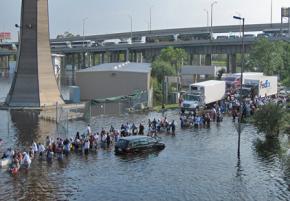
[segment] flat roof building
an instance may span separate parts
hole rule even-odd
[[[98,65],[85,69],[80,70],[76,72],[76,83],[80,88],[81,100],[87,101],[85,100],[101,99],[119,96],[126,96],[134,94],[137,91],[145,91],[150,92],[151,63],[134,63],[126,62],[124,63],[107,63]]]

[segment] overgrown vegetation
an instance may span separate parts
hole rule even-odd
[[[259,133],[264,133],[267,140],[268,139],[278,138],[280,132],[284,130],[287,126],[288,115],[286,109],[281,106],[281,105],[274,103],[269,103],[267,104],[262,106],[258,109],[254,115],[253,119],[253,123],[257,128]]]
[[[249,54],[246,58],[246,66],[245,66],[247,70],[255,71],[264,72],[265,75],[278,75],[283,84],[290,87],[290,43],[285,41],[271,41],[266,38],[260,38],[253,47]]]
[[[163,49],[158,57],[153,61],[152,66],[152,82],[154,93],[154,104],[157,105],[161,103],[162,101],[163,89],[162,91],[163,85],[163,81],[165,76],[175,76],[179,74],[181,66],[185,64],[186,64],[187,60],[188,60],[188,56],[184,49],[170,47],[166,47],[168,48]]]

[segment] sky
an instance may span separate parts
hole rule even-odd
[[[209,23],[210,21],[210,6],[213,0],[49,0],[49,10],[50,36],[54,39],[57,35],[68,31],[74,34],[82,35],[83,31],[83,21],[85,21],[85,35],[102,34],[125,32],[130,32],[131,23],[130,16],[132,16],[133,27],[133,31],[149,30],[150,9],[151,7],[151,24],[152,30],[158,29],[192,27],[199,27],[207,25],[207,14],[205,10],[209,10]],[[217,4],[213,5],[213,25],[225,25],[240,24],[231,17],[234,15],[240,15],[246,19],[246,24],[265,23],[270,23],[271,17],[271,0],[217,0]],[[17,29],[13,26],[20,23],[20,18],[21,0],[1,0],[0,11],[0,32],[4,31],[11,32],[14,40],[17,38]],[[272,0],[273,4],[273,22],[280,22],[280,15],[281,7],[290,7],[290,0]]]

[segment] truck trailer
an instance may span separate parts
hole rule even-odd
[[[207,106],[218,101],[222,100],[224,97],[226,88],[226,84],[225,81],[211,80],[208,81],[201,82],[197,83],[191,84],[190,83],[188,92],[184,94],[183,98],[183,102],[181,104],[181,108],[185,110],[194,110],[198,108]]]
[[[245,84],[250,85],[256,86],[257,90],[255,91],[257,91],[255,95],[256,95],[259,97],[263,97],[275,95],[278,93],[278,80],[277,76],[260,76],[256,78],[245,79]]]

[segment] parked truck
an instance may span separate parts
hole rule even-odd
[[[230,90],[230,89],[234,90],[234,91],[239,89],[240,85],[240,83],[241,73],[236,73],[228,75],[227,76],[223,78],[226,82],[226,88]],[[263,73],[261,72],[244,72],[243,75],[243,84],[245,84],[245,80],[248,79],[257,79],[262,76],[263,76]]]
[[[185,93],[183,97],[183,101],[181,104],[181,109],[186,110],[195,110],[195,109],[207,106],[223,99],[225,94],[226,86],[226,85],[225,81],[212,80],[208,80],[210,81],[206,81],[192,84],[189,85],[189,90]]]
[[[254,96],[255,95],[259,96],[257,97],[262,97],[276,95],[278,91],[278,81],[277,76],[258,76],[257,78],[253,78],[247,79],[244,80],[245,85],[249,86],[251,85],[256,88]],[[245,87],[243,87],[244,90],[248,89]]]

